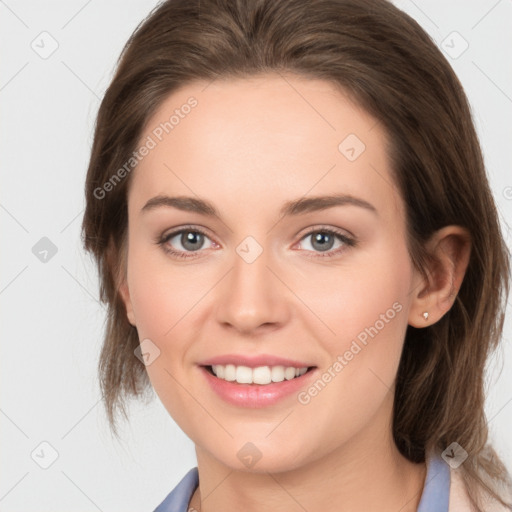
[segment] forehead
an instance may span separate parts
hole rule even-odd
[[[399,198],[391,176],[387,154],[387,136],[380,123],[355,103],[340,89],[330,82],[288,75],[269,74],[256,77],[240,79],[218,79],[211,82],[195,82],[187,84],[168,96],[148,122],[140,139],[140,145],[150,140],[152,148],[136,167],[130,192],[131,200],[141,206],[144,201],[157,194],[198,195],[222,204],[231,198],[242,198],[247,209],[261,207],[262,196],[266,198],[269,208],[275,199],[276,207],[290,198],[336,192],[358,195],[382,208],[394,207],[400,209]]]

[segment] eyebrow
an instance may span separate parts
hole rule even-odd
[[[327,209],[338,206],[343,206],[347,205],[361,207],[378,215],[377,209],[370,203],[360,198],[347,194],[334,194],[321,196],[307,197],[285,202],[280,211],[280,217],[293,216]],[[148,200],[141,210],[141,214],[161,207],[172,207],[183,211],[192,212],[211,217],[215,217],[220,220],[221,216],[212,203],[206,200],[198,198],[184,196],[172,197],[164,195],[158,195]]]

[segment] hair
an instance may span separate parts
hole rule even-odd
[[[424,462],[428,449],[444,449],[455,441],[469,453],[461,468],[471,501],[481,511],[480,497],[473,492],[476,482],[505,505],[496,485],[510,478],[505,467],[488,443],[488,428],[484,410],[486,361],[499,344],[503,329],[510,274],[510,255],[503,239],[468,101],[458,78],[439,49],[417,22],[386,0],[168,0],[156,6],[129,38],[117,62],[116,71],[99,108],[85,186],[86,204],[81,236],[85,249],[93,254],[99,270],[101,301],[107,305],[106,331],[98,365],[100,383],[110,427],[117,437],[117,413],[126,414],[125,403],[128,398],[140,397],[151,385],[144,365],[133,354],[139,343],[137,329],[129,323],[118,288],[126,272],[127,198],[132,172],[104,194],[97,193],[130,159],[151,116],[171,93],[191,82],[254,77],[266,73],[291,73],[305,78],[326,80],[336,86],[383,124],[390,141],[389,156],[394,180],[406,205],[407,247],[413,264],[427,279],[432,258],[423,245],[437,229],[453,224],[465,227],[471,235],[471,253],[467,270],[453,306],[438,322],[421,329],[408,325],[396,381],[392,429],[397,449],[411,462]]]

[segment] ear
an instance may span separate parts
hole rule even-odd
[[[122,300],[124,304],[126,309],[127,319],[131,325],[136,326],[135,316],[134,314],[132,305],[130,297],[129,290],[126,278],[124,278],[118,289]]]
[[[412,291],[413,295],[409,312],[408,322],[411,326],[420,328],[428,326],[436,322],[450,310],[455,300],[463,280],[469,262],[471,249],[471,237],[468,231],[460,226],[450,225],[436,231],[426,244],[426,249],[432,257],[432,262],[427,270],[427,280],[417,272]],[[428,319],[424,318],[424,312],[428,312]]]
[[[135,317],[131,301],[127,279],[127,249],[126,245],[123,241],[118,251],[116,251],[113,239],[111,238],[108,245],[107,252],[107,262],[113,273],[116,284],[117,290],[125,307],[128,321],[131,325],[136,326]]]

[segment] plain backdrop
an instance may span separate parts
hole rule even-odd
[[[0,508],[3,512],[68,511],[152,511],[196,462],[193,444],[177,426],[156,397],[150,405],[132,403],[129,423],[123,427],[121,444],[111,439],[95,374],[106,312],[98,300],[98,281],[95,266],[82,249],[79,234],[84,205],[83,188],[91,143],[94,119],[102,96],[113,74],[115,62],[127,38],[157,2],[117,0],[28,1],[0,0],[0,32],[2,55],[0,60],[1,158],[0,220],[2,239],[0,286],[1,342],[0,369],[1,386],[0,419],[1,435]],[[512,3],[508,0],[424,0],[399,0],[396,4],[416,19],[442,49],[461,80],[469,98],[507,242],[510,246],[509,222],[512,217],[512,70],[509,51],[512,46]],[[502,350],[490,364],[487,406],[491,439],[507,465],[512,469],[512,364],[510,311],[509,307]]]

